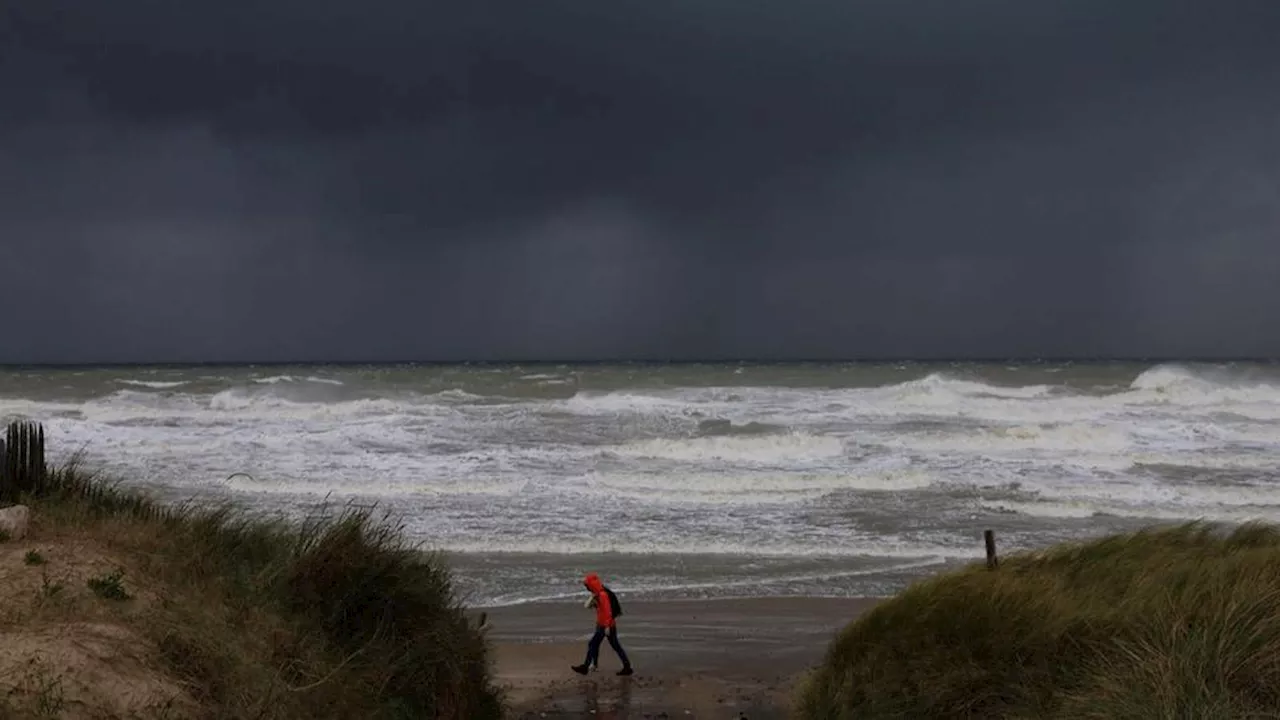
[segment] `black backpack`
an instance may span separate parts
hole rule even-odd
[[[609,599],[612,617],[616,618],[622,616],[623,612],[621,605],[615,593],[611,589],[605,586],[603,588]]]

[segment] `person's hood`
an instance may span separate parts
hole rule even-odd
[[[593,594],[601,592],[603,588],[603,584],[599,577],[596,573],[592,572],[587,574],[584,579],[584,584]]]

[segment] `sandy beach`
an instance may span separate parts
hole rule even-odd
[[[506,688],[515,718],[783,718],[795,684],[806,670],[819,661],[834,632],[874,604],[877,599],[777,598],[652,602],[628,602],[623,598],[625,614],[619,621],[619,636],[637,671],[633,678],[620,678],[613,675],[620,666],[607,643],[602,647],[599,671],[585,678],[572,673],[570,665],[581,662],[592,627],[592,616],[578,603],[536,603],[487,610],[495,650],[498,681]]]

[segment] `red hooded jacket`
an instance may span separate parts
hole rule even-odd
[[[609,598],[599,577],[595,572],[586,575],[584,579],[584,585],[592,594],[596,601],[596,626],[608,628],[614,627],[615,623]]]

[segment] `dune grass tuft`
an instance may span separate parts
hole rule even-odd
[[[168,671],[181,681],[210,718],[301,718],[332,717],[485,719],[501,716],[501,696],[492,683],[485,636],[467,621],[442,558],[410,548],[388,516],[375,517],[369,508],[339,508],[299,523],[249,517],[234,507],[169,506],[91,475],[74,463],[51,474],[37,496],[25,498],[43,529],[110,549],[128,565],[129,590],[121,582],[125,569],[91,581],[94,593],[105,599],[140,598],[120,607],[121,617],[154,642]]]
[[[1254,523],[1228,531],[1198,521],[1008,556],[994,572],[977,565],[915,584],[846,627],[829,646],[823,663],[800,689],[794,713],[801,718],[1029,718],[1116,719],[1161,718],[1236,719],[1280,717],[1280,529]]]

